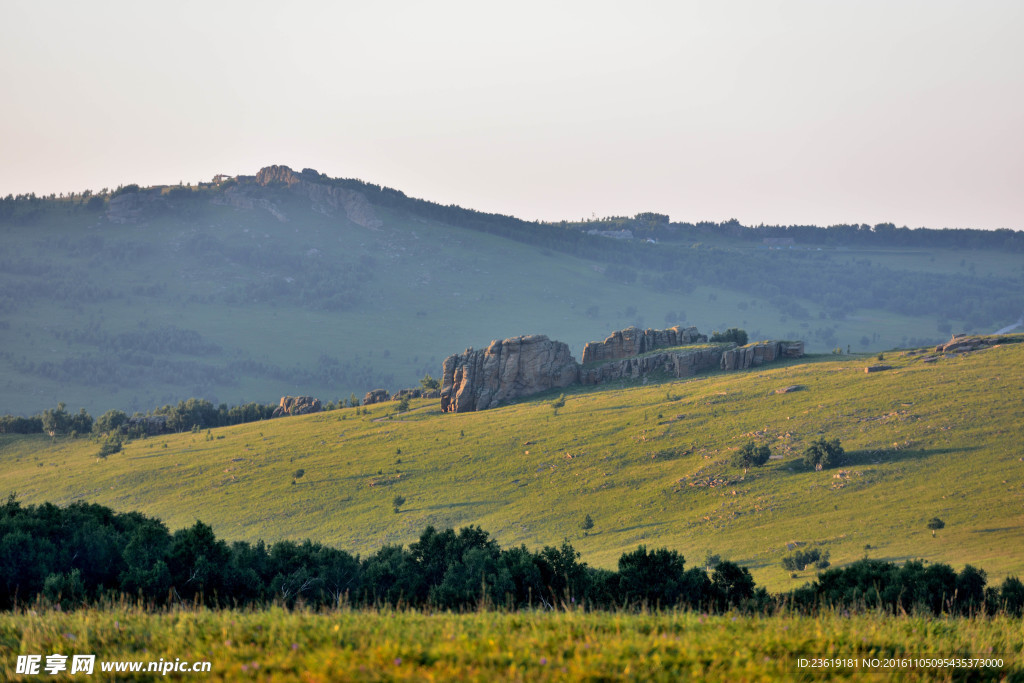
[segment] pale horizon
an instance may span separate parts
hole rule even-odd
[[[423,199],[532,220],[558,221],[655,211],[682,222],[739,220],[743,224],[876,224],[936,228],[1024,229],[1024,42],[1024,5],[1013,2],[872,2],[844,5],[809,2],[650,3],[628,7],[610,3],[524,4],[502,9],[470,3],[360,5],[351,3],[179,3],[159,8],[131,3],[8,2],[0,6],[0,52],[5,74],[6,105],[0,111],[0,196],[95,191],[124,184],[165,185],[206,181],[218,173],[249,175],[272,163],[385,185]]]

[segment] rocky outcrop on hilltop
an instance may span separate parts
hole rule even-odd
[[[316,398],[308,396],[285,396],[280,399],[279,405],[272,414],[272,417],[281,417],[287,415],[300,415],[318,412],[322,411],[322,406],[320,401]]]
[[[614,332],[602,342],[588,342],[584,348],[582,362],[585,366],[591,363],[634,357],[654,350],[706,342],[708,337],[699,333],[696,327],[674,327],[662,330],[649,329],[643,330],[633,326]]]
[[[211,198],[213,203],[248,209],[259,209],[266,210],[283,222],[288,220],[280,206],[264,194],[262,188],[280,186],[309,200],[314,210],[327,215],[335,215],[341,212],[352,222],[363,227],[375,230],[383,225],[372,206],[362,193],[324,181],[318,172],[308,169],[298,174],[286,165],[263,167],[255,176],[239,177],[238,182]]]
[[[465,412],[492,408],[519,398],[555,388],[563,388],[578,382],[579,368],[565,343],[551,340],[543,335],[532,335],[494,341],[484,350],[467,349],[463,354],[452,355],[443,362],[441,406],[443,412]]]
[[[165,211],[167,207],[166,199],[159,190],[152,190],[148,189],[121,193],[111,198],[107,207],[106,216],[109,221],[120,224],[135,223],[154,217]]]
[[[314,210],[330,215],[343,211],[350,221],[365,228],[376,229],[383,225],[373,208],[362,193],[335,185],[319,182],[320,174],[308,168],[299,175],[286,166],[269,166],[260,170],[255,177],[255,183],[260,186],[283,184],[293,191],[307,197],[312,203]]]

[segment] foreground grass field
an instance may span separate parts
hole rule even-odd
[[[691,613],[633,614],[565,612],[438,614],[397,611],[336,611],[320,613],[274,609],[253,612],[185,610],[157,613],[117,607],[68,613],[36,612],[0,615],[0,679],[29,680],[13,671],[18,654],[96,654],[98,673],[101,661],[210,661],[211,673],[177,674],[179,680],[335,681],[506,680],[766,681],[787,680],[1024,680],[1024,626],[1019,619],[995,618],[960,619],[842,615],[754,617],[731,614],[714,616]],[[1001,660],[1003,665],[966,669],[902,661],[947,658]],[[162,680],[161,674],[104,675],[97,673],[79,680]],[[800,660],[817,658],[857,662],[854,666],[820,668],[800,667]]]
[[[411,543],[425,527],[480,525],[503,547],[557,545],[566,537],[591,565],[613,567],[618,557],[642,544],[679,550],[693,567],[710,552],[749,568],[758,584],[776,592],[794,588],[814,577],[810,569],[790,577],[780,559],[797,547],[827,549],[835,567],[866,556],[894,562],[915,558],[986,569],[991,585],[1024,572],[1024,457],[1018,431],[1024,420],[1024,344],[1013,344],[925,363],[917,355],[886,354],[889,371],[865,374],[874,357],[822,356],[740,373],[721,373],[680,381],[571,390],[557,411],[545,397],[490,411],[453,415],[440,414],[435,401],[413,402],[413,411],[397,416],[395,403],[338,411],[135,441],[104,461],[96,457],[100,445],[87,439],[0,436],[0,481],[26,503],[87,501],[159,517],[173,530],[203,520],[224,540],[315,540],[353,552],[370,553],[389,543]],[[812,439],[840,438],[849,458],[843,467],[817,472],[804,468],[799,456]],[[769,445],[777,459],[746,472],[729,464],[736,450],[750,440]],[[925,524],[937,516],[947,525],[933,537]],[[392,508],[396,494],[407,499],[397,514]],[[589,513],[595,525],[585,533],[580,524]],[[777,395],[777,388],[796,385],[797,391]]]

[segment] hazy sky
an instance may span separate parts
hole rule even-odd
[[[1024,228],[1024,1],[1007,1],[617,2],[114,2],[52,2],[0,0],[0,195],[94,190],[135,182],[143,185],[209,180],[215,173],[248,174],[275,163],[384,184],[433,201],[547,220],[658,211],[685,221],[738,219],[744,223],[879,223],[933,227]]]

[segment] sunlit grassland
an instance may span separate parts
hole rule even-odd
[[[293,681],[383,680],[533,680],[740,681],[828,679],[877,680],[880,675],[901,680],[1017,680],[1022,674],[1022,622],[1007,618],[951,619],[913,616],[843,615],[752,617],[732,614],[710,616],[697,613],[485,612],[467,614],[341,610],[318,613],[272,609],[260,611],[178,610],[152,613],[133,608],[116,607],[63,613],[42,611],[0,615],[0,675],[7,680],[24,680],[13,672],[17,654],[96,654],[98,661],[210,661],[212,674],[179,674],[178,679]],[[933,667],[902,669],[894,673],[859,665],[863,660],[936,657],[1001,659],[1004,667],[968,671]],[[801,657],[855,658],[858,667],[815,671],[797,666]],[[132,675],[131,680],[161,680],[160,674]],[[81,680],[110,680],[97,674]]]
[[[1019,426],[1024,423],[1024,344],[1013,344],[925,363],[895,351],[885,355],[893,370],[865,374],[875,356],[816,356],[737,373],[714,373],[689,379],[569,389],[563,408],[553,408],[554,393],[490,411],[441,415],[436,401],[412,401],[412,412],[396,415],[397,403],[380,404],[357,416],[352,409],[134,441],[104,461],[95,457],[100,445],[87,439],[0,436],[0,481],[26,503],[87,501],[159,517],[173,530],[201,519],[227,540],[312,539],[365,555],[388,543],[410,543],[428,525],[443,527],[476,524],[490,532],[503,547],[556,545],[566,538],[595,566],[614,567],[619,555],[640,545],[678,549],[693,566],[709,551],[750,568],[757,583],[775,591],[796,587],[814,576],[809,569],[792,579],[779,563],[795,544],[820,545],[837,567],[865,556],[894,561],[918,558],[986,569],[991,585],[1009,574],[1024,575],[1024,465]],[[802,466],[801,451],[817,437],[840,439],[849,459],[843,467],[816,472]],[[729,464],[736,450],[750,440],[768,444],[778,459],[746,472]],[[934,538],[925,523],[937,515],[947,524]],[[579,526],[588,513],[596,524],[586,535]],[[399,513],[392,510],[395,495],[407,498]],[[793,393],[774,393],[789,384],[803,387]]]

